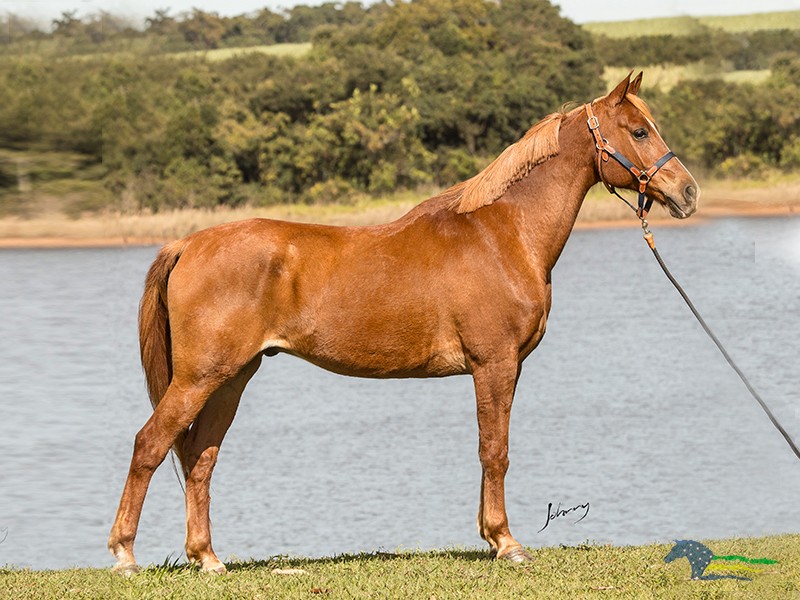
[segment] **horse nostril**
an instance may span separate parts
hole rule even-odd
[[[695,199],[697,194],[697,190],[696,187],[690,184],[685,188],[684,192],[686,199],[690,200],[694,200]]]

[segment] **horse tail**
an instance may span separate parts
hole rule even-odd
[[[186,246],[186,242],[182,240],[164,246],[159,252],[146,275],[144,290],[139,307],[139,336],[141,360],[150,401],[154,409],[158,406],[172,379],[171,339],[167,300],[167,286],[170,275]],[[182,431],[172,448],[179,461],[186,477],[183,450],[186,433]]]

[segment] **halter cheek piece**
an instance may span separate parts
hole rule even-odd
[[[614,149],[602,135],[599,130],[599,121],[593,112],[591,104],[586,103],[585,108],[588,126],[596,142],[597,156],[597,168],[600,179],[611,194],[616,194],[615,188],[604,179],[602,171],[602,164],[612,157],[633,175],[634,179],[638,182],[638,205],[637,216],[644,219],[651,208],[654,200],[646,195],[647,187],[654,175],[670,160],[676,156],[673,152],[669,151],[650,167],[646,169],[642,169],[636,166],[621,153]]]

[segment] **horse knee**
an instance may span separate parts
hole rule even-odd
[[[482,448],[480,452],[480,461],[485,474],[490,477],[497,476],[504,477],[508,469],[509,465],[508,453],[507,448],[496,449],[492,448]]]

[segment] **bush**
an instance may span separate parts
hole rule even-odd
[[[787,170],[796,170],[800,169],[800,137],[795,136],[789,139],[784,145],[781,153],[780,166]]]
[[[746,178],[761,179],[765,178],[770,174],[771,168],[764,159],[750,152],[746,152],[737,156],[726,158],[720,165],[718,170],[721,175],[734,179],[741,179]]]
[[[480,170],[486,166],[487,161],[473,155],[463,148],[450,148],[444,147],[439,149],[433,167],[436,174],[435,178],[438,185],[445,186],[453,184],[470,178],[477,174]]]
[[[338,177],[334,177],[314,184],[303,194],[303,200],[309,204],[355,204],[358,195],[352,185],[343,179]]]
[[[0,160],[0,189],[16,188],[18,184],[16,173],[15,165]]]

